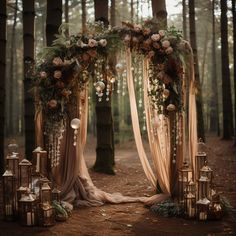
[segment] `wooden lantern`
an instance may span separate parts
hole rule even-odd
[[[11,170],[16,179],[16,185],[18,188],[18,180],[19,172],[18,174],[19,158],[18,153],[14,153],[9,155],[6,157],[6,165],[7,165],[9,170]]]
[[[39,193],[40,195],[40,203],[50,203],[51,205],[51,188],[48,183],[44,183],[40,185]]]
[[[36,225],[37,221],[37,208],[36,201],[33,195],[28,192],[27,193],[22,195],[21,199],[19,201],[19,215],[20,223],[25,226],[32,226]]]
[[[26,159],[23,159],[19,164],[19,186],[25,187],[29,188],[30,186],[32,181],[31,180],[31,175],[32,163]]]
[[[210,181],[207,176],[200,176],[200,177],[198,181],[198,199],[201,199],[206,198],[210,199],[211,193],[210,185]]]
[[[178,179],[179,187],[179,195],[178,193],[179,204],[184,204],[184,196],[187,192],[187,186],[190,181],[191,180],[193,176],[192,175],[192,169],[190,168],[189,167],[188,163],[184,163],[182,168],[179,171]]]
[[[200,176],[205,176],[209,179],[210,185],[210,187],[212,187],[213,177],[213,171],[207,164],[207,163],[206,161],[204,165],[200,170]]]
[[[17,195],[16,200],[17,198],[16,204],[17,202],[16,206],[17,204],[16,208],[18,212],[19,210],[19,201],[22,197],[24,195],[28,192],[28,188],[26,187],[22,187],[22,186],[18,188],[17,191],[16,197]]]
[[[195,157],[195,161],[196,173],[196,179],[199,179],[200,177],[200,171],[207,161],[207,156],[205,152],[198,152]]]
[[[12,172],[12,171],[7,169],[3,175],[2,174],[3,180],[3,209],[4,219],[8,221],[14,220],[16,215],[16,191],[15,178]]]
[[[35,172],[37,172],[43,175],[43,176],[47,176],[48,174],[48,166],[47,162],[48,164],[47,157],[47,151],[43,150],[41,147],[37,147],[33,152],[33,161],[35,164]]]
[[[58,189],[56,188],[58,187],[54,187],[54,189],[52,191],[52,201],[56,201],[60,203],[61,199],[60,200],[60,195],[61,191]]]
[[[200,199],[196,202],[197,210],[197,218],[200,220],[204,221],[208,219],[209,208],[210,202],[207,198],[202,198],[204,199]]]

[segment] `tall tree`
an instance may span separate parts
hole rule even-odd
[[[94,170],[100,172],[111,174],[115,174],[113,169],[114,161],[114,141],[113,122],[111,106],[111,98],[107,102],[104,95],[102,102],[98,102],[98,99],[96,102],[97,131],[97,138],[96,157],[96,161],[94,166]],[[109,22],[108,21],[108,0],[94,0],[95,14],[95,21],[103,21],[105,27],[108,27]]]
[[[204,122],[203,116],[202,99],[202,93],[200,81],[199,70],[198,57],[197,46],[196,35],[195,16],[195,0],[189,0],[189,18],[190,38],[190,42],[193,50],[194,58],[194,63],[195,77],[197,89],[198,91],[196,99],[197,113],[197,127],[198,137],[203,139],[205,142]]]
[[[234,63],[234,112],[235,118],[234,116],[235,125],[234,123],[235,127],[233,128],[235,128],[234,132],[235,140],[235,147],[236,145],[236,10],[235,3],[236,1],[234,0],[232,0],[232,7],[233,23],[233,47]]]
[[[110,24],[113,28],[116,24],[116,0],[111,0],[110,15]]]
[[[86,8],[86,0],[82,0],[81,5],[82,3],[82,31],[85,32],[86,32],[86,23],[87,19]]]
[[[0,3],[0,54],[0,110],[2,111],[0,114],[0,174],[3,174],[4,168],[4,140],[5,120],[5,87],[6,67],[6,23],[7,19],[6,8],[6,0],[1,0]]]
[[[226,140],[231,138],[233,133],[233,116],[231,88],[230,75],[229,65],[228,42],[228,29],[227,8],[227,1],[223,0],[220,0],[221,12],[221,49],[222,71],[222,93],[223,115],[223,139],[227,139]]]
[[[69,0],[65,0],[64,11],[65,19],[65,23],[67,23],[68,25],[69,21]],[[68,35],[69,35],[69,28],[67,25],[65,34]]]
[[[210,108],[211,109],[210,116],[210,132],[217,132],[218,136],[220,134],[219,121],[219,117],[218,98],[218,84],[216,66],[217,68],[216,57],[216,36],[215,17],[215,0],[213,0],[212,3],[212,62],[211,85],[211,89]]]
[[[182,25],[183,31],[183,35],[184,39],[187,39],[187,12],[186,8],[187,8],[186,4],[186,0],[182,0],[182,8],[183,22],[183,27]]]
[[[167,27],[167,17],[166,4],[165,0],[152,0],[152,6],[153,18],[156,20],[158,24],[158,28],[166,29]]]
[[[58,29],[62,22],[62,0],[48,0],[47,3],[47,10],[46,29],[46,35],[47,45],[50,46],[55,39],[55,34],[58,34]]]
[[[34,114],[34,99],[30,93],[29,95],[29,91],[32,85],[31,83],[32,79],[33,68],[35,55],[34,44],[34,30],[35,8],[33,0],[23,0],[23,35],[24,43],[23,41],[24,49],[24,107],[25,113],[24,111],[25,123],[25,153],[27,158],[32,157],[32,152],[35,147],[35,143]]]
[[[16,88],[17,84],[15,80],[17,78],[14,76],[16,68],[14,66],[14,61],[16,57],[16,34],[17,18],[18,0],[15,0],[14,9],[13,21],[11,37],[10,56],[9,76],[9,121],[8,134],[12,135],[16,134],[16,126],[17,122],[16,118],[16,114],[14,114],[16,110],[15,102]]]

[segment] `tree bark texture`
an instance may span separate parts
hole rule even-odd
[[[217,69],[216,54],[216,38],[215,19],[215,0],[213,0],[212,3],[212,64],[211,69],[212,67],[211,80],[211,89],[210,108],[210,132],[217,132],[218,136],[220,134],[219,119],[218,97],[218,83],[217,74],[216,67]]]
[[[187,12],[186,8],[187,8],[186,4],[186,0],[182,0],[182,8],[183,22],[183,27],[182,25],[183,29],[183,37],[186,41],[187,37]]]
[[[111,98],[109,94],[109,101],[106,101],[106,97],[105,93],[106,89],[105,87],[103,97],[101,102],[98,102],[98,99],[96,99],[96,110],[97,126],[96,124],[97,132],[97,136],[96,159],[94,169],[95,171],[110,174],[115,174],[113,168],[114,164],[114,139],[113,120],[111,106]],[[95,21],[102,21],[107,28],[109,23],[108,21],[108,0],[94,0],[95,14]]]
[[[82,6],[82,31],[85,32],[86,32],[86,22],[87,24],[86,20],[87,21],[86,6],[86,0],[82,0],[81,2]]]
[[[35,56],[34,51],[35,53],[34,44],[34,32],[35,28],[34,25],[35,15],[34,0],[23,0],[23,33],[24,57],[23,55],[24,61],[24,102],[25,134],[25,153],[27,158],[31,158],[33,149],[35,148],[35,137],[34,114],[34,99],[31,93],[29,95],[29,91],[32,87],[32,77],[34,61]]]
[[[198,90],[196,98],[197,114],[197,126],[198,138],[202,138],[203,141],[205,141],[204,122],[203,116],[202,97],[202,91],[200,81],[199,70],[198,57],[197,46],[196,35],[195,16],[195,0],[189,0],[189,14],[190,42],[193,50],[194,58],[194,62],[195,78],[197,89]]]
[[[110,15],[110,24],[113,28],[116,24],[116,0],[111,0]]]
[[[165,0],[152,0],[152,7],[153,17],[157,22],[159,30],[160,29],[166,29],[167,27],[167,17],[166,4]]]
[[[2,175],[4,171],[5,167],[4,159],[4,146],[5,116],[5,88],[6,68],[6,23],[7,19],[6,8],[6,0],[1,0],[0,3],[0,54],[0,111],[1,109],[0,118],[0,174]]]
[[[222,93],[223,115],[223,139],[231,139],[231,138],[233,134],[233,116],[231,88],[230,75],[229,65],[228,44],[228,29],[227,8],[227,1],[223,0],[220,1],[221,11],[221,49],[222,71]]]
[[[64,10],[65,22],[66,23],[68,24],[69,22],[69,0],[65,0]],[[68,35],[69,35],[69,27],[67,27],[66,30],[65,34]]]
[[[234,143],[236,147],[236,10],[235,3],[236,5],[236,0],[232,0],[232,7],[233,23],[233,43],[234,41],[233,45],[234,65],[234,118],[235,124],[234,122],[235,127],[234,132],[235,141]]]
[[[55,34],[58,34],[58,29],[62,22],[62,0],[48,0],[47,3],[47,9],[46,28],[46,34],[47,46],[53,45],[52,44],[55,39]]]

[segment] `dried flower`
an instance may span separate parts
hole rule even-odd
[[[131,38],[131,36],[127,34],[124,39],[124,41],[127,42],[125,43],[130,42]]]
[[[48,106],[51,108],[56,108],[57,105],[57,101],[54,99],[53,99],[48,102]]]
[[[170,46],[170,42],[168,40],[164,40],[163,42],[162,40],[162,47],[165,48],[171,47]]]
[[[151,37],[152,41],[159,41],[160,39],[160,35],[158,34],[153,34]]]
[[[159,42],[153,42],[153,47],[157,49],[160,49],[161,46]]]
[[[57,66],[61,66],[63,63],[62,59],[59,57],[55,57],[52,62],[53,64]]]
[[[95,58],[97,55],[97,51],[95,50],[88,50],[87,52],[90,57]]]
[[[133,37],[132,40],[133,43],[138,43],[139,41],[137,37]]]
[[[139,24],[135,24],[134,27],[134,31],[136,32],[140,32],[142,30],[142,26]]]
[[[169,47],[165,50],[166,54],[171,54],[173,52],[173,48],[171,47]]]
[[[175,111],[176,109],[175,105],[173,104],[169,104],[167,107],[167,111]]]
[[[89,61],[90,57],[88,53],[83,53],[82,56],[82,60],[85,61]]]
[[[97,45],[97,41],[93,39],[89,39],[88,42],[88,46],[91,47],[96,47]]]
[[[159,32],[158,32],[161,37],[164,37],[165,35],[165,31],[163,30],[159,30]]]
[[[45,71],[41,71],[40,74],[41,79],[43,79],[47,78],[47,73]]]
[[[62,72],[60,70],[56,70],[55,72],[54,70],[54,78],[59,79],[62,77]]]
[[[71,91],[67,89],[63,89],[61,93],[61,95],[67,98],[68,99],[72,92]]]
[[[166,99],[167,97],[168,99],[170,92],[168,89],[164,89],[163,91],[163,95]]]
[[[105,39],[101,39],[100,38],[99,43],[102,47],[106,47],[107,43],[107,40]]]
[[[148,58],[150,58],[154,57],[155,53],[154,51],[149,51],[148,54]]]
[[[143,35],[147,36],[148,35],[151,33],[151,29],[147,28],[144,28],[143,31]]]

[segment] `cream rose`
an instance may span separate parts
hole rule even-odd
[[[99,43],[102,47],[106,47],[107,43],[107,40],[105,39],[101,39],[100,38]]]
[[[170,46],[170,42],[168,40],[164,40],[163,42],[162,40],[162,47],[165,48],[171,47]]]
[[[40,73],[40,77],[43,79],[47,78],[47,73],[45,71],[41,71]]]
[[[152,41],[159,41],[160,39],[160,35],[158,34],[153,34],[151,37]]]
[[[93,39],[89,39],[88,42],[88,46],[91,47],[96,47],[97,45],[97,41]]]
[[[63,62],[61,58],[59,57],[55,57],[52,62],[54,65],[59,66],[63,64]]]

